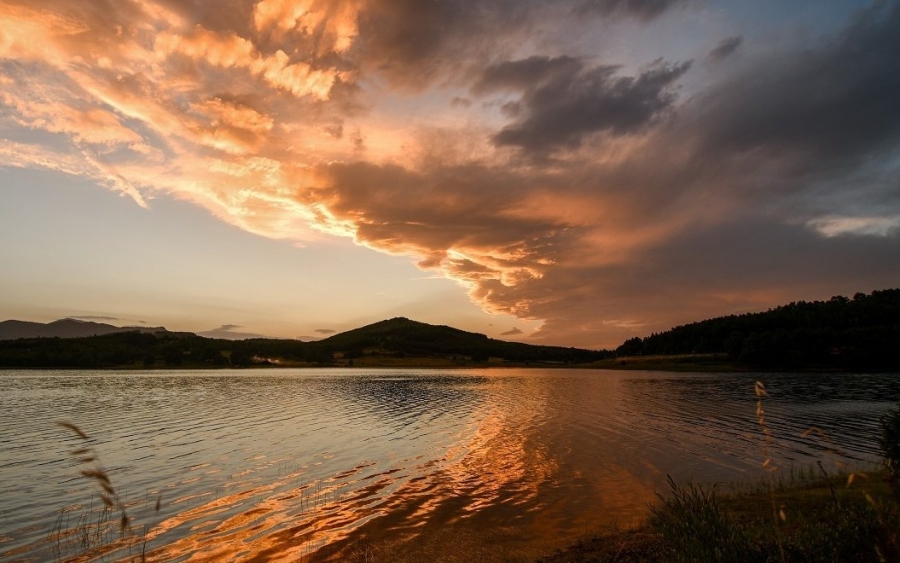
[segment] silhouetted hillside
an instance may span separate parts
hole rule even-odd
[[[551,346],[540,346],[490,339],[486,335],[464,331],[443,325],[431,325],[400,317],[383,321],[335,335],[316,343],[343,352],[344,356],[352,358],[367,354],[400,354],[410,356],[457,355],[468,357],[477,361],[485,361],[491,357],[517,362],[587,363],[609,357],[611,352]]]
[[[464,331],[443,325],[433,325],[415,321],[402,317],[398,317],[336,334],[324,339],[319,342],[338,347],[365,347],[390,345],[390,343],[433,342],[440,341],[462,345],[480,344],[487,340],[486,335]]]
[[[75,338],[123,332],[132,332],[136,331],[152,333],[157,332],[167,332],[164,327],[119,327],[103,323],[66,318],[48,323],[42,323],[14,320],[0,321],[0,340],[10,340],[22,338]]]
[[[539,362],[560,364],[587,363],[611,356],[611,352],[547,346],[539,346],[489,339],[485,335],[472,333],[445,326],[435,326],[399,317],[336,335],[322,341],[306,342],[295,340],[264,339],[230,340],[205,338],[191,333],[156,332],[150,333],[124,329],[110,334],[77,338],[25,338],[14,340],[0,340],[0,367],[79,367],[88,368],[125,367],[195,367],[267,365],[331,365],[338,361],[344,364],[363,357],[421,358],[438,358],[463,363],[483,363],[491,359],[520,363]]]
[[[750,368],[791,369],[900,370],[900,288],[866,294],[858,293],[851,299],[838,296],[826,302],[796,302],[764,312],[720,317],[677,327],[665,332],[628,340],[614,352],[508,342],[442,325],[432,325],[401,318],[386,320],[313,342],[259,338],[242,340],[209,339],[190,333],[174,333],[159,329],[120,327],[67,319],[46,325],[8,320],[0,326],[0,367],[113,367],[295,365],[350,365],[357,359],[360,365],[390,365],[383,360],[413,360],[404,365],[415,365],[415,358],[436,359],[456,365],[497,363],[587,364],[615,356],[721,354],[736,364]],[[108,334],[76,338],[34,337],[9,340],[9,334],[48,334],[48,327],[65,334],[81,331],[113,330]]]
[[[763,312],[715,318],[682,326],[644,338],[631,338],[615,351],[620,356],[718,353],[726,354],[734,361],[751,367],[768,368],[820,368],[898,370],[900,364],[900,288],[873,292],[869,295],[858,293],[851,299],[837,295],[828,301],[796,302]]]

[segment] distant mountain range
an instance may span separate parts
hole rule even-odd
[[[169,332],[163,327],[155,327],[133,326],[119,327],[103,323],[66,318],[48,323],[43,323],[15,320],[8,320],[0,322],[0,340],[13,340],[23,338],[77,338],[135,331],[146,333]]]

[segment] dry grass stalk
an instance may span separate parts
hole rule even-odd
[[[131,520],[127,513],[126,507],[120,498],[108,474],[99,461],[99,457],[89,444],[84,447],[75,449],[71,453],[78,464],[90,464],[94,466],[80,471],[82,476],[95,482],[102,490],[99,496],[106,509],[115,510],[119,513],[119,532],[121,537],[125,536],[126,532],[130,531]],[[77,437],[86,442],[90,441],[89,437],[83,430],[73,423],[59,420],[58,425],[74,433]],[[86,548],[91,546],[86,544]]]

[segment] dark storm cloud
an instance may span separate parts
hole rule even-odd
[[[788,225],[762,217],[688,229],[634,256],[627,262],[604,266],[590,266],[555,269],[529,287],[534,305],[528,312],[539,317],[546,315],[547,321],[535,337],[545,340],[563,332],[589,346],[591,337],[601,334],[612,343],[620,343],[634,334],[647,335],[681,324],[727,314],[759,310],[797,300],[827,299],[834,295],[847,295],[895,286],[900,276],[900,232],[884,237],[845,236],[824,238],[801,225]],[[603,345],[603,341],[594,341],[592,345]]]
[[[754,68],[747,69],[740,77],[714,90],[703,99],[706,146],[711,151],[745,152],[762,149],[798,151],[816,160],[816,165],[829,169],[871,155],[871,151],[894,145],[900,137],[900,113],[897,109],[900,98],[900,5],[877,3],[875,7],[861,11],[853,23],[834,41],[820,49],[768,60]]]
[[[523,334],[522,330],[516,327],[501,333],[501,336],[512,336],[516,335]]]
[[[823,237],[801,224],[788,224],[772,219],[757,217],[686,230],[646,253],[645,260],[654,273],[663,275],[671,282],[683,288],[704,279],[703,291],[748,291],[760,286],[788,288],[816,287],[823,282],[843,287],[845,291],[868,290],[886,287],[900,279],[900,263],[894,258],[900,255],[900,232],[894,232],[882,237],[871,237],[848,234],[834,237]],[[854,289],[861,278],[870,280],[872,287]]]
[[[737,51],[743,42],[743,36],[733,36],[724,39],[709,53],[708,57],[712,60],[717,62],[728,57]]]
[[[471,63],[466,57],[486,53],[503,48],[507,40],[525,26],[541,2],[512,0],[499,0],[492,2],[480,2],[473,0],[424,1],[418,0],[372,0],[360,14],[359,23],[360,35],[358,51],[365,65],[388,77],[392,82],[418,88],[442,78],[445,73],[462,70]]]
[[[600,19],[622,16],[629,16],[648,21],[674,5],[685,3],[685,0],[563,0],[556,2],[545,0],[495,0],[488,2],[473,0],[372,0],[365,5],[360,14],[359,24],[360,34],[358,53],[365,68],[374,70],[390,79],[393,83],[417,89],[444,79],[450,74],[467,72],[485,63],[510,54],[520,47],[524,41],[534,39],[536,30],[549,21],[560,22],[574,17]]]
[[[673,6],[686,3],[685,0],[585,0],[578,8],[579,13],[596,13],[605,16],[623,15],[648,20],[658,16]]]
[[[319,334],[324,334],[328,335],[336,333],[336,331],[332,329],[316,329],[315,332]]]
[[[524,91],[540,86],[546,86],[548,81],[559,80],[569,80],[584,69],[584,63],[580,59],[567,56],[553,57],[533,56],[528,58],[514,61],[506,61],[490,66],[484,70],[472,88],[474,94],[483,95],[504,90]]]
[[[614,66],[599,66],[587,68],[577,59],[566,57],[550,58],[532,57],[524,60],[501,63],[486,69],[473,88],[477,92],[487,92],[503,88],[523,90],[521,105],[522,117],[516,122],[505,127],[492,138],[496,145],[518,147],[534,155],[541,155],[563,148],[578,148],[586,135],[601,132],[619,135],[639,132],[675,102],[673,83],[689,69],[691,63],[658,64],[634,77],[617,75],[618,68]]]

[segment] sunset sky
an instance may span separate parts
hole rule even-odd
[[[900,2],[815,0],[191,0],[0,0],[0,317],[44,322],[67,317],[226,335],[257,334],[308,340],[398,315],[504,338],[581,347],[615,347],[627,338],[714,316],[760,310],[784,303],[900,286]]]

